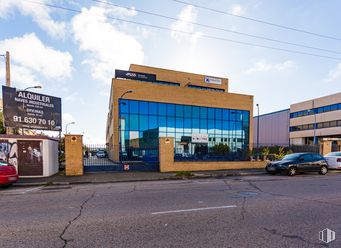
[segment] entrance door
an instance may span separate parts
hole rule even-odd
[[[19,176],[42,176],[43,174],[43,168],[42,145],[42,141],[28,140],[21,140],[23,141],[18,141],[18,172]]]

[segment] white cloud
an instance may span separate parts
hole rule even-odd
[[[239,4],[235,4],[233,5],[232,5],[229,12],[235,15],[243,15],[245,12],[244,8],[240,5]]]
[[[83,8],[81,13],[77,15],[73,18],[71,23],[75,41],[79,44],[80,50],[87,52],[86,58],[82,63],[91,66],[91,73],[93,78],[100,80],[108,84],[111,83],[111,79],[113,76],[114,68],[118,68],[127,69],[131,63],[142,63],[144,58],[143,46],[132,36],[121,30],[119,24],[116,22],[110,22],[107,17],[108,14],[112,13],[112,9],[108,9],[100,7],[92,7],[89,9]]]
[[[341,63],[339,63],[335,69],[329,71],[328,75],[326,79],[327,83],[328,82],[334,81],[340,78],[341,76]]]
[[[4,1],[0,1],[0,18],[7,19],[13,16],[15,10],[18,10],[22,15],[27,16],[31,16],[34,22],[36,22],[42,30],[43,30],[53,37],[64,39],[66,34],[66,26],[65,22],[59,22],[52,19],[51,15],[51,8],[43,5],[37,4],[33,4],[33,3],[20,0],[6,0]],[[39,0],[43,4],[48,4],[54,1],[48,0]]]
[[[62,123],[66,124],[72,122],[76,122],[76,120],[73,115],[72,115],[69,113],[63,113],[62,116]]]
[[[267,63],[266,60],[260,60],[254,64],[254,66],[245,71],[246,74],[250,74],[260,72],[279,71],[285,71],[291,69],[295,67],[295,63],[294,62],[289,60],[282,63],[275,64]]]
[[[178,42],[182,42],[183,40],[187,40],[191,42],[192,46],[194,46],[197,42],[198,38],[200,38],[202,34],[201,32],[194,32],[194,25],[190,23],[196,22],[197,18],[197,12],[193,5],[187,5],[187,6],[183,8],[178,16],[178,20],[172,23],[170,27],[172,29],[171,33],[171,37],[175,39]],[[187,34],[176,31],[189,32],[194,34]]]
[[[45,77],[47,79],[57,80],[71,76],[72,68],[72,56],[67,52],[62,52],[54,49],[43,44],[41,40],[33,33],[27,34],[21,37],[15,37],[10,39],[0,40],[0,51],[10,51],[11,67],[11,79],[16,85],[21,86],[36,84],[41,84],[37,78]]]

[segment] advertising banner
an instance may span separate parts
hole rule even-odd
[[[43,130],[58,131],[62,131],[61,114],[61,98],[45,95],[27,91],[18,91],[14,88],[4,86],[2,87],[3,99],[3,107],[4,125],[5,127],[22,128]]]

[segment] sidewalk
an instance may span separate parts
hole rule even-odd
[[[242,170],[235,170],[213,171],[208,171],[192,172],[192,176],[188,177],[184,177],[176,174],[176,173],[145,172],[107,172],[87,173],[82,176],[76,176],[68,177],[62,174],[58,174],[47,178],[20,178],[18,182],[12,185],[15,186],[33,186],[54,185],[77,184],[102,183],[130,182],[147,181],[172,180],[192,179],[215,178],[220,178],[230,176],[242,176],[261,175],[265,175],[266,173],[264,169],[244,169]]]

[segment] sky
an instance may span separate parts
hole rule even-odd
[[[158,0],[131,1],[103,0],[0,0],[0,55],[9,50],[11,57],[11,72],[12,86],[20,89],[36,85],[43,86],[34,92],[62,97],[63,132],[67,123],[74,121],[76,124],[68,126],[68,132],[83,134],[85,143],[105,144],[105,128],[109,101],[111,82],[115,69],[128,70],[130,64],[134,63],[201,74],[229,78],[229,92],[254,95],[254,102],[259,104],[260,115],[288,108],[294,103],[339,92],[341,91],[341,17],[339,13],[341,2],[337,0],[322,1],[318,0],[287,1],[259,0],[196,0]],[[4,58],[0,56],[0,83],[5,84],[5,67]],[[277,48],[281,50],[270,49],[263,46]]]

